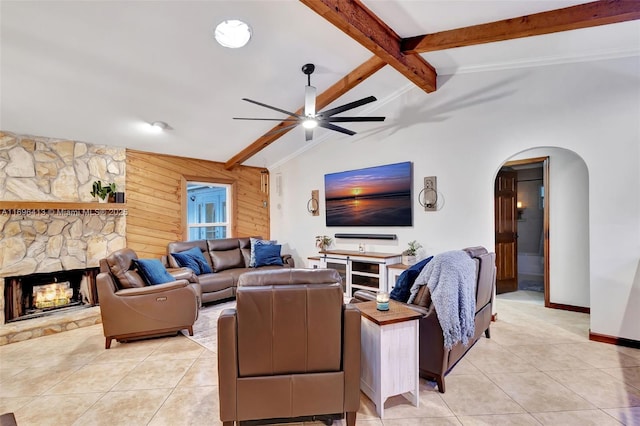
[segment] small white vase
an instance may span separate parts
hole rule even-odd
[[[402,255],[402,264],[409,266],[414,265],[416,262],[416,256],[404,255]]]

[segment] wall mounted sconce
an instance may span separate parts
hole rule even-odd
[[[523,220],[523,215],[525,208],[523,205],[524,204],[520,201],[517,201],[516,205],[517,213],[517,220]]]
[[[425,211],[436,211],[437,209],[438,198],[437,187],[437,179],[435,175],[430,177],[424,177],[424,187],[420,192],[418,198],[419,203],[423,207]]]
[[[262,193],[267,194],[269,193],[269,174],[268,170],[263,170],[259,173],[261,173],[261,179],[260,183],[261,191]]]
[[[318,216],[319,214],[319,190],[312,190],[311,193],[311,197],[307,203],[307,209],[309,213],[313,216]]]

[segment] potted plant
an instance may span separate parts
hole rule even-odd
[[[412,265],[416,263],[416,257],[417,251],[423,246],[415,240],[408,242],[408,247],[402,254],[402,263],[405,265]]]
[[[331,244],[332,242],[332,238],[329,238],[331,237],[324,235],[320,235],[322,236],[317,236],[315,237],[316,245],[321,251],[325,251]]]
[[[115,194],[116,190],[116,183],[106,183],[104,184],[99,180],[93,182],[92,190],[90,194],[98,199],[99,202],[107,202],[107,197],[111,194]]]

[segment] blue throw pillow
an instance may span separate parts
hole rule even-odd
[[[138,259],[135,261],[142,277],[148,285],[155,285],[175,281],[175,278],[170,274],[168,272],[162,263],[159,259]]]
[[[252,237],[250,238],[251,250],[251,251],[249,267],[256,267],[255,251],[256,247],[266,245],[272,245],[276,244],[276,240],[264,240]]]
[[[212,273],[211,268],[207,262],[201,250],[197,246],[190,249],[182,252],[176,253],[172,253],[172,255],[178,264],[182,267],[186,267],[192,269],[196,275],[200,275],[206,273]]]
[[[282,266],[283,262],[281,256],[281,245],[270,244],[268,245],[257,245],[255,249],[255,267],[265,266],[270,265],[278,265]]]
[[[390,298],[397,301],[406,302],[409,298],[410,294],[410,290],[414,282],[424,267],[433,257],[433,255],[413,265],[402,273],[398,278],[393,289],[390,294]]]

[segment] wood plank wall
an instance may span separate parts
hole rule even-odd
[[[261,173],[264,169],[240,165],[232,170],[226,170],[223,163],[137,151],[127,149],[126,154],[126,200],[128,213],[126,234],[127,246],[137,252],[140,258],[158,258],[166,253],[168,242],[186,240],[186,201],[183,199],[187,180],[217,181],[231,184],[234,190],[232,206],[233,237],[242,237],[259,235],[269,239],[270,233],[269,209],[264,203],[268,206],[269,198],[268,194],[261,191]]]

